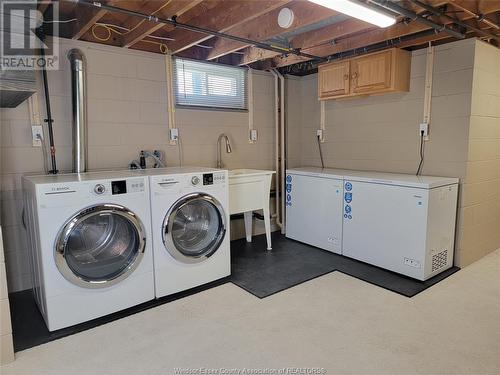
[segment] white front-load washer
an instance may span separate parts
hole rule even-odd
[[[226,277],[230,275],[230,249],[228,191],[228,171],[205,168],[164,168],[141,172],[150,175],[151,205],[154,257],[156,297],[166,296],[193,288]]]
[[[139,176],[126,172],[97,172],[91,173],[23,177],[25,216],[32,259],[33,288],[36,301],[50,331],[59,329],[94,319],[154,299],[154,275],[150,220],[149,181],[147,177]]]

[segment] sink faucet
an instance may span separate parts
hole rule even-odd
[[[223,167],[222,158],[221,142],[223,139],[225,140],[226,152],[231,154],[232,150],[229,139],[224,133],[223,133],[219,135],[217,142],[217,168],[221,168]]]

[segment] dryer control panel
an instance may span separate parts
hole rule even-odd
[[[203,185],[205,186],[223,183],[225,182],[225,173],[204,173],[202,176]]]

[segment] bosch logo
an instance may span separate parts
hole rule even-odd
[[[58,192],[59,191],[66,191],[71,189],[67,186],[62,186],[64,187],[54,187],[50,190]]]

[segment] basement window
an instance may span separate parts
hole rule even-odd
[[[174,66],[174,84],[176,105],[183,107],[193,107],[226,109],[247,110],[247,91],[246,87],[247,69],[180,58],[176,58]]]

